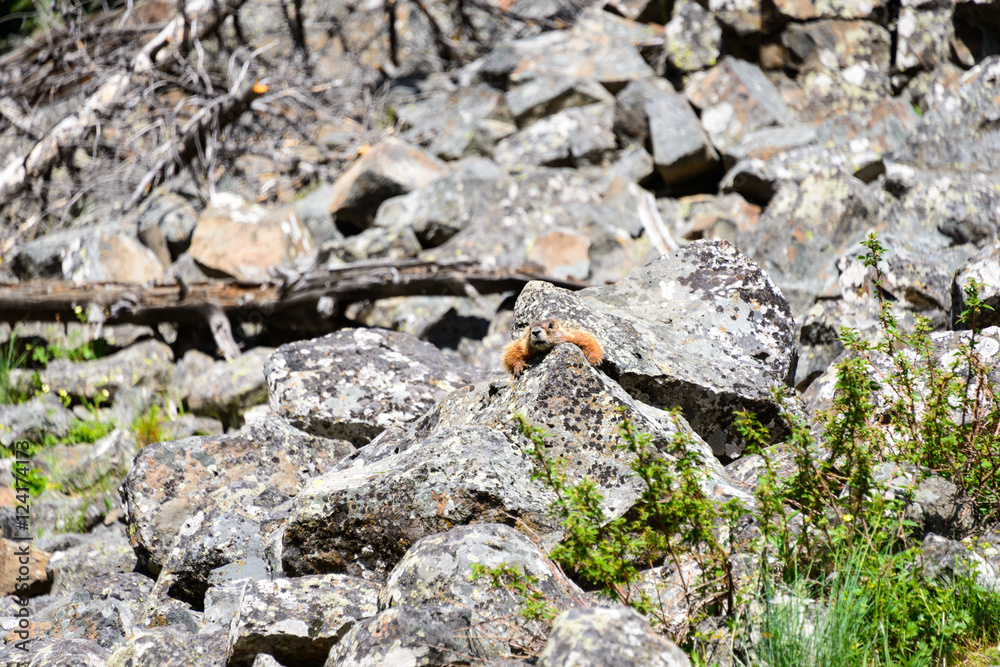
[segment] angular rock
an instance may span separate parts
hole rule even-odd
[[[71,542],[61,545],[46,545],[51,552],[48,567],[53,577],[52,596],[72,593],[85,586],[91,588],[104,577],[113,578],[122,574],[130,583],[125,585],[129,587],[136,586],[143,588],[146,581],[152,587],[152,581],[143,575],[133,574],[137,559],[120,524],[110,527],[103,527],[90,533],[74,535]],[[121,580],[109,578],[109,583]]]
[[[999,326],[1000,322],[1000,241],[995,241],[992,246],[985,247],[963,268],[955,276],[951,294],[953,322],[955,328]],[[969,306],[964,290],[973,279],[983,285],[978,291],[978,296],[986,306],[989,306],[992,310],[983,309],[974,321],[958,322],[958,318]]]
[[[32,442],[40,442],[47,433],[59,438],[66,436],[75,419],[73,413],[64,407],[54,394],[46,393],[27,402],[15,405],[0,405],[0,446],[9,447],[16,441],[25,440]]]
[[[269,267],[288,266],[314,250],[315,246],[308,228],[302,222],[292,207],[269,210],[258,205],[249,205],[237,196],[226,193],[219,193],[212,197],[210,205],[201,212],[187,252],[200,265],[213,274],[254,282],[266,282]]]
[[[703,238],[713,238],[733,241],[737,232],[751,229],[757,225],[761,212],[761,208],[747,201],[742,197],[734,193],[716,196],[706,195],[694,195],[677,200],[662,198],[657,200],[657,206],[663,219],[674,231],[678,239],[695,240]]]
[[[293,428],[281,420],[272,419],[249,424],[239,431],[220,436],[193,437],[178,441],[152,444],[141,450],[120,489],[128,526],[128,535],[139,561],[137,569],[155,575],[159,573],[184,522],[203,508],[208,496],[218,488],[255,475],[258,482],[272,486],[289,495],[294,494],[305,480],[329,469],[334,463],[352,450],[347,443],[316,438]]]
[[[911,137],[888,157],[887,161],[903,164],[919,170],[933,171],[937,170],[952,171],[967,175],[971,172],[995,173],[998,169],[995,147],[1000,140],[1000,126],[996,124],[997,108],[996,97],[1000,92],[1000,56],[991,56],[964,75],[955,93],[945,95],[940,103],[923,115]]]
[[[146,597],[152,588],[152,581],[137,573],[104,575],[88,581],[65,600],[58,601],[40,612],[36,617],[37,622],[52,624],[52,628],[46,632],[46,636],[57,638],[75,638],[88,640],[110,650],[123,643],[137,629],[136,622]]]
[[[519,126],[524,127],[543,118],[567,109],[601,103],[613,102],[613,96],[600,84],[594,80],[585,78],[578,79],[559,76],[541,75],[536,78],[529,79],[510,89],[504,97],[507,106]]]
[[[22,244],[11,259],[14,274],[24,280],[35,278],[56,278],[81,284],[95,282],[111,282],[139,284],[163,280],[164,266],[156,255],[138,241],[134,232],[117,225],[104,225],[79,229],[72,229],[48,234],[36,240]]]
[[[599,103],[581,107],[569,108],[535,122],[524,129],[498,142],[493,157],[501,165],[511,170],[522,170],[527,166],[562,166],[598,163],[617,147],[612,128],[614,120],[614,107],[609,103]]]
[[[334,184],[330,209],[338,228],[346,234],[355,234],[369,227],[373,220],[378,206],[387,199],[406,194],[410,191],[424,187],[443,174],[443,165],[437,158],[394,137],[388,137],[368,150],[344,172],[340,175]]]
[[[445,356],[436,347],[408,335],[384,330],[346,329],[315,340],[297,342],[280,347],[265,364],[265,372],[270,392],[270,404],[274,412],[308,433],[347,440],[361,446],[388,426],[401,425],[414,420],[445,394],[480,378],[481,372]]]
[[[533,263],[542,267],[545,274],[557,278],[583,281],[591,274],[590,252],[591,240],[584,234],[574,230],[554,229],[548,233],[538,236],[528,253],[528,260]]]
[[[696,177],[710,170],[718,164],[718,155],[701,126],[698,118],[684,97],[678,93],[657,95],[646,103],[645,110],[648,120],[653,159],[658,172],[665,183],[669,185]]]
[[[689,667],[690,663],[683,651],[674,644],[652,630],[647,620],[629,607],[618,606],[609,608],[590,608],[572,609],[563,613],[555,619],[550,636],[538,660],[539,667],[599,667],[612,664],[628,667]]]
[[[520,611],[519,602],[506,591],[494,588],[487,577],[476,579],[473,575],[473,564],[489,569],[507,565],[535,579],[536,585],[548,604],[560,611],[589,603],[587,596],[529,539],[506,525],[485,523],[458,527],[444,533],[424,537],[413,546],[391,572],[379,596],[379,609],[450,604],[471,612],[471,623],[468,631],[470,643],[507,657],[508,646],[531,644],[531,634],[545,631],[536,623],[528,623],[524,629],[508,621]]]
[[[504,105],[503,94],[485,83],[478,83],[470,87],[435,92],[396,108],[396,114],[407,126],[401,136],[405,140],[425,147],[432,153],[445,160],[456,160],[467,155],[475,148],[476,132],[485,121],[492,120],[503,120],[509,117]]]
[[[942,585],[952,585],[954,575],[970,575],[974,567],[976,582],[988,591],[1000,592],[1000,574],[995,557],[991,559],[984,558],[979,552],[979,548],[971,549],[964,543],[946,538],[932,533],[927,535],[921,544],[921,558],[923,573],[937,579]]]
[[[189,411],[197,414],[222,416],[238,414],[250,407],[267,402],[267,388],[263,370],[266,359],[274,352],[273,348],[256,347],[234,359],[216,361],[197,351],[188,351],[177,365],[171,385],[178,399],[184,400]]]
[[[25,651],[14,643],[9,643],[0,650],[0,664],[9,665],[18,665],[29,664],[33,667],[106,667],[111,655],[110,651],[91,641],[73,638],[53,639],[41,638],[29,644],[30,662],[25,662]]]
[[[66,493],[85,493],[104,490],[110,485],[113,489],[126,475],[139,448],[135,436],[131,431],[117,429],[91,445],[77,445],[71,448],[76,456],[69,457],[57,447],[52,450],[50,462],[51,470],[49,478]]]
[[[815,19],[831,18],[846,19],[874,19],[884,14],[886,10],[886,2],[882,0],[837,0],[833,1],[821,0],[772,0],[779,15],[796,21],[807,21]]]
[[[544,75],[593,79],[614,91],[630,81],[654,76],[654,72],[638,53],[634,45],[656,36],[655,32],[646,26],[592,8],[584,13],[570,30],[557,30],[503,44],[494,50],[481,61],[478,74],[485,80],[493,82],[507,80],[513,82]]]
[[[117,648],[106,661],[108,666],[127,665],[131,667],[186,667],[192,665],[200,667],[226,667],[225,652],[226,635],[223,631],[207,634],[186,632],[169,627],[143,629],[130,637],[127,643]]]
[[[418,607],[403,606],[385,610],[375,616],[361,621],[349,630],[332,650],[323,667],[364,667],[370,665],[404,665],[416,667],[434,667],[446,665],[468,663],[469,659],[489,660],[500,656],[468,637],[472,615],[469,610],[449,605],[427,605]]]
[[[379,208],[374,221],[376,227],[405,226],[411,228],[424,247],[433,247],[441,245],[461,230],[483,219],[490,211],[507,206],[511,203],[510,191],[516,189],[513,183],[493,162],[483,159],[464,161],[462,170],[444,176],[425,187],[404,196],[387,200]]]
[[[726,55],[721,62],[710,70],[692,75],[689,85],[685,89],[685,94],[695,107],[701,110],[701,122],[716,148],[724,155],[748,133],[769,126],[785,126],[793,124],[793,117],[776,88],[756,65]]]
[[[922,171],[894,162],[886,164],[885,184],[887,189],[899,198],[892,215],[893,228],[901,234],[925,235],[929,230],[948,238],[939,241],[957,244],[972,244],[982,246],[1000,238],[1000,226],[997,221],[1000,210],[1000,174],[969,171]]]
[[[906,518],[914,523],[912,531],[919,537],[930,533],[959,538],[968,535],[975,525],[974,511],[968,498],[951,482],[941,477],[918,470],[915,466],[886,462],[874,469],[873,480],[886,487],[884,495],[889,498],[906,500]]]
[[[720,23],[736,32],[740,37],[748,37],[752,40],[762,28],[761,3],[754,0],[709,0],[707,7]]]
[[[188,199],[177,193],[165,191],[145,200],[138,210],[138,224],[139,234],[146,246],[153,250],[165,265],[169,265],[172,260],[188,249],[192,235],[198,220],[198,213],[193,205]]]
[[[673,15],[665,26],[664,39],[664,48],[668,62],[679,72],[692,72],[712,67],[717,63],[723,48],[722,30],[711,13],[692,0],[679,0],[674,3]]]
[[[1000,327],[990,327],[978,333],[976,351],[988,370],[987,378],[990,383],[1000,382]],[[835,394],[836,382],[835,369],[831,368],[807,388],[802,397],[806,409],[813,414],[830,409]],[[968,344],[970,333],[966,331],[956,332],[931,332],[932,358],[939,363],[949,364],[955,359],[961,344]],[[868,373],[873,382],[883,386],[884,380],[892,370],[892,362],[884,354],[879,353],[870,355],[875,369],[868,368]],[[955,371],[961,375],[966,372],[967,364],[960,363]],[[911,350],[907,350],[906,355],[911,361],[915,361],[916,354]],[[876,402],[876,408],[884,402],[885,396]],[[975,391],[977,383],[973,382],[969,391]],[[916,387],[919,394],[926,388]]]
[[[230,564],[241,563],[245,569],[248,564],[257,563],[267,574],[265,547],[268,537],[281,524],[267,521],[269,511],[288,499],[289,495],[274,487],[248,480],[241,480],[220,488],[207,497],[203,506],[180,527],[177,537],[158,577],[157,587],[166,590],[169,597],[187,602],[196,608],[203,608],[205,593],[211,583],[224,583],[212,573]]]
[[[762,214],[756,226],[736,235],[734,243],[761,265],[788,301],[796,318],[801,319],[817,297],[830,296],[838,293],[836,258],[864,233],[884,225],[883,202],[878,193],[851,176],[837,175],[830,178],[808,176],[797,186],[787,183],[783,185]]]
[[[370,259],[393,259],[397,260],[414,257],[421,251],[421,245],[411,227],[400,224],[369,227],[361,232],[342,239],[329,241],[321,246],[317,261],[317,265],[337,266],[342,264]]]
[[[953,15],[955,0],[943,0],[925,3],[921,0],[907,0],[902,2],[897,20],[895,66],[897,70],[903,72],[917,68],[931,70],[949,59],[954,31]]]
[[[382,579],[417,539],[459,525],[483,522],[512,522],[551,545],[560,533],[547,513],[548,495],[530,476],[531,467],[514,415],[521,414],[532,424],[543,425],[547,432],[546,446],[553,457],[566,459],[566,471],[571,480],[593,479],[605,500],[602,507],[608,516],[621,516],[637,500],[641,485],[629,466],[633,456],[619,446],[621,420],[630,419],[637,431],[652,434],[652,446],[663,451],[682,432],[707,468],[706,492],[711,498],[734,497],[707,445],[691,432],[686,423],[635,401],[611,380],[588,364],[577,347],[564,344],[518,381],[483,382],[450,394],[410,428],[388,430],[333,471],[310,482],[292,502],[290,518],[284,530],[282,558],[285,571],[291,574],[334,571]]]
[[[604,342],[605,358],[602,365],[632,397],[654,406],[680,407],[687,420],[718,456],[737,456],[744,446],[732,423],[732,411],[741,407],[757,413],[765,423],[779,418],[769,388],[791,382],[795,367],[794,326],[788,304],[760,267],[732,246],[722,241],[696,241],[685,249],[635,271],[615,285],[587,289],[575,294],[538,282],[528,283],[515,305],[515,331],[544,316],[565,319],[594,332]]]
[[[226,653],[227,664],[236,667],[250,667],[259,653],[267,653],[285,664],[323,666],[332,647],[357,623],[375,614],[378,585],[342,575],[320,575],[270,581],[256,581],[248,583],[243,595],[237,615],[231,626]]]

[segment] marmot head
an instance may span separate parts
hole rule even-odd
[[[528,336],[529,347],[533,350],[538,351],[550,351],[557,343],[562,342],[561,337],[562,327],[560,321],[553,319],[544,319],[533,322],[530,326]]]

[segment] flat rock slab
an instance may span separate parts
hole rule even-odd
[[[718,456],[739,456],[744,442],[733,425],[733,410],[744,408],[756,413],[778,439],[782,430],[770,388],[792,383],[796,360],[795,327],[787,301],[759,266],[725,241],[696,241],[686,248],[635,271],[615,285],[592,288],[573,293],[542,282],[529,283],[515,304],[515,335],[536,319],[551,317],[563,319],[595,333],[604,345],[605,357],[601,367],[635,399],[649,405],[681,408],[688,422]]]
[[[129,538],[139,560],[138,569],[155,575],[160,572],[181,527],[188,518],[202,509],[212,491],[240,480],[252,478],[290,495],[295,494],[306,480],[331,468],[335,462],[353,450],[349,443],[318,438],[295,429],[278,418],[249,424],[239,431],[219,436],[203,436],[149,445],[140,452],[121,487],[121,494],[126,512]]]
[[[238,612],[231,626],[227,650],[227,664],[234,667],[250,667],[258,654],[267,653],[284,664],[323,666],[332,647],[358,622],[375,614],[378,584],[343,575],[316,575],[296,578],[249,582],[244,591]]]
[[[177,366],[172,385],[180,397],[184,398],[190,411],[202,415],[227,415],[267,402],[267,387],[263,372],[264,363],[274,350],[267,347],[256,347],[234,359],[217,361],[200,352],[194,351],[186,353]]]
[[[273,411],[304,431],[326,437],[343,439],[362,446],[387,427],[403,425],[416,419],[447,393],[482,378],[483,372],[447,356],[434,346],[410,335],[381,329],[347,329],[313,340],[297,342],[280,347],[267,362],[264,370],[270,392],[270,404]]]
[[[51,393],[36,397],[27,402],[15,405],[0,405],[0,445],[7,448],[16,441],[23,440],[41,442],[45,434],[51,434],[59,438],[65,437],[75,419],[74,414],[69,410]]]

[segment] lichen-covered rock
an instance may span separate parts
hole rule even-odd
[[[198,608],[204,607],[204,594],[211,583],[224,583],[212,578],[213,572],[229,564],[258,562],[263,566],[266,557],[265,546],[270,533],[279,527],[280,523],[267,521],[269,511],[288,499],[288,494],[274,487],[250,480],[240,480],[218,489],[207,497],[202,508],[188,518],[181,527],[157,581],[157,587],[166,590],[170,597],[186,601]]]
[[[903,165],[893,163],[886,166],[886,186],[900,198],[892,216],[893,228],[901,234],[926,234],[935,232],[943,237],[938,243],[971,244],[982,246],[1000,238],[1000,228],[996,221],[1000,211],[1000,180],[994,174],[954,172],[929,172],[915,170]]]
[[[375,613],[378,586],[369,582],[341,575],[319,575],[269,581],[254,581],[247,584],[236,616],[231,625],[226,653],[227,664],[236,667],[250,667],[258,653],[270,654],[284,664],[323,665],[330,650],[352,626]]]
[[[714,66],[719,59],[723,46],[722,30],[712,15],[701,5],[691,0],[680,0],[674,3],[673,15],[665,26],[664,39],[664,48],[667,59],[676,70],[683,72],[691,72]]]
[[[52,542],[40,541],[51,553],[48,567],[53,576],[52,596],[71,593],[86,585],[93,586],[92,581],[99,581],[102,576],[110,577],[117,574],[129,574],[130,581],[136,564],[136,557],[121,525],[117,523],[109,527],[102,527],[89,533],[62,536]]]
[[[730,147],[738,143],[748,133],[769,126],[787,126],[793,124],[793,117],[776,88],[757,65],[726,55],[719,64],[709,70],[691,75],[689,84],[685,89],[685,94],[694,106],[701,110],[701,122],[716,148],[728,156]]]
[[[346,234],[355,234],[369,227],[380,204],[389,198],[399,196],[427,185],[444,174],[444,165],[435,157],[394,137],[388,137],[369,149],[341,175],[334,184],[330,207],[338,228]]]
[[[59,438],[66,436],[76,417],[52,394],[44,394],[24,403],[13,405],[0,405],[0,446],[10,447],[14,442],[24,440],[39,443],[47,433]]]
[[[536,121],[522,130],[498,142],[492,156],[501,165],[511,170],[521,170],[528,166],[579,166],[600,162],[617,147],[612,128],[614,121],[614,106],[608,102],[579,107],[571,107]]]
[[[402,425],[414,420],[444,395],[482,377],[481,372],[444,354],[434,346],[407,334],[377,329],[345,329],[318,339],[297,342],[280,347],[265,364],[265,373],[270,391],[270,404],[274,412],[306,432],[328,437],[345,439],[357,445],[363,445],[387,427]]]
[[[613,97],[606,89],[593,79],[548,75],[541,75],[535,78],[528,79],[510,88],[504,97],[507,106],[514,118],[521,127],[525,127],[540,119],[557,113],[566,109],[613,101]]]
[[[590,288],[574,294],[537,281],[527,284],[515,307],[515,334],[532,322],[545,316],[565,319],[591,331],[604,343],[605,357],[602,365],[633,398],[659,407],[680,407],[692,428],[709,444],[717,456],[738,456],[744,441],[733,426],[733,410],[741,408],[750,410],[781,432],[770,387],[791,383],[795,366],[794,324],[787,301],[759,266],[728,243],[721,241],[700,241],[631,273],[615,285]]]
[[[235,359],[216,361],[197,351],[188,352],[177,365],[172,382],[172,387],[178,399],[184,400],[188,410],[197,414],[222,416],[235,414],[255,405],[265,403],[267,399],[267,388],[263,371],[264,363],[274,350],[267,347],[255,347]]]
[[[994,123],[997,111],[996,97],[1000,91],[1000,56],[990,56],[963,76],[956,91],[943,97],[940,103],[923,115],[914,132],[903,145],[896,148],[886,160],[926,171],[952,171],[967,175],[974,171],[993,175],[997,170],[995,145],[1000,138],[1000,129]]]
[[[973,509],[968,498],[956,485],[941,477],[918,470],[915,466],[892,463],[883,463],[874,470],[873,481],[886,487],[886,497],[901,499],[906,502],[906,518],[914,523],[913,529],[917,535],[934,534],[957,537],[964,537],[973,529],[975,521]]]
[[[932,359],[946,367],[957,359],[959,362],[955,370],[960,376],[967,372],[968,365],[958,357],[960,346],[969,342],[971,334],[967,331],[947,331],[930,333],[930,341],[932,345]],[[977,333],[975,351],[987,370],[987,381],[995,384],[1000,382],[1000,327],[989,327]],[[836,370],[831,368],[810,385],[802,397],[806,409],[811,413],[816,414],[831,407],[836,388]],[[885,354],[872,352],[868,357],[874,366],[867,371],[872,381],[881,387],[884,392],[892,392],[886,384],[886,379],[892,371],[892,362]],[[919,396],[923,396],[928,388],[917,382],[912,389]],[[905,357],[912,363],[916,362],[917,356],[913,349],[904,350]],[[876,403],[877,407],[885,402],[887,397],[883,395]],[[976,390],[977,383],[974,381],[968,391],[972,392]]]
[[[565,459],[567,474],[574,480],[590,477],[605,497],[604,510],[611,516],[621,516],[637,500],[642,484],[628,466],[633,456],[615,443],[621,444],[619,429],[622,419],[631,419],[637,431],[653,434],[652,446],[662,449],[680,432],[687,433],[710,473],[705,489],[711,497],[732,496],[707,445],[691,433],[685,424],[634,400],[606,376],[589,365],[575,346],[565,345],[554,350],[536,369],[516,381],[482,382],[450,394],[410,428],[389,430],[328,474],[311,481],[292,501],[291,515],[284,530],[282,559],[286,573],[341,572],[382,579],[417,539],[462,524],[482,522],[514,522],[551,543],[558,538],[558,529],[546,515],[547,494],[530,477],[530,466],[514,415],[519,414],[548,432],[547,447],[551,456]]]
[[[680,648],[652,630],[647,620],[629,607],[618,606],[609,608],[588,608],[568,610],[555,619],[550,636],[538,660],[539,667],[601,667],[612,664],[623,667],[691,667],[688,658]]]
[[[0,665],[30,665],[30,667],[107,667],[111,651],[92,641],[76,638],[62,638],[56,639],[41,638],[27,643],[27,651],[10,642],[0,649]]]
[[[855,178],[844,175],[830,177],[808,176],[798,186],[788,183],[782,185],[754,227],[736,234],[734,244],[760,265],[788,301],[796,318],[800,320],[817,297],[827,297],[838,293],[836,260],[860,235],[883,226],[884,200],[878,191],[869,188]]]
[[[287,494],[294,494],[306,480],[327,470],[352,449],[347,443],[315,437],[293,428],[282,420],[270,419],[249,424],[240,430],[220,436],[193,437],[178,441],[156,443],[141,450],[120,489],[128,525],[128,534],[139,561],[138,570],[157,575],[161,569],[183,523],[203,508],[208,496],[217,489],[237,481],[255,476],[258,482],[272,486]]]
[[[951,52],[951,44],[954,33],[954,24],[953,20],[954,0],[943,0],[939,2],[924,2],[920,0],[905,0],[901,5],[896,26],[896,41],[895,68],[902,72],[918,68],[925,70],[931,70],[949,59]]]
[[[717,166],[718,155],[701,126],[700,122],[684,96],[678,93],[661,93],[650,98],[643,106],[648,120],[653,159],[658,172],[665,183],[669,185],[696,177]]]
[[[587,596],[555,566],[535,544],[522,534],[505,525],[483,523],[469,526],[461,526],[444,533],[424,537],[413,546],[391,572],[379,596],[379,609],[451,604],[472,612],[469,633],[470,644],[489,648],[491,653],[506,655],[510,645],[530,645],[532,634],[544,630],[536,623],[526,623],[524,628],[509,620],[517,616],[520,602],[501,589],[493,588],[488,577],[473,578],[473,564],[490,570],[505,564],[534,579],[535,585],[549,604],[559,611],[588,604]]]
[[[152,587],[152,581],[138,573],[121,573],[100,576],[86,582],[72,594],[55,601],[35,616],[35,621],[40,624],[52,624],[44,636],[56,638],[74,638],[85,639],[111,650],[124,642],[136,630],[138,618],[146,598]]]
[[[886,2],[882,0],[773,0],[775,8],[780,16],[789,18],[795,21],[806,21],[823,18],[854,19],[874,19],[878,13],[885,11]]]
[[[106,667],[189,667],[194,664],[200,667],[226,667],[225,650],[226,635],[222,632],[200,633],[185,632],[174,627],[144,629],[137,632],[128,639],[127,643],[120,646],[107,658]]]
[[[943,585],[948,586],[953,585],[953,578],[957,575],[968,576],[974,572],[976,582],[985,589],[995,593],[1000,592],[1000,574],[994,546],[992,558],[984,557],[981,551],[985,545],[980,541],[972,542],[975,546],[971,549],[966,544],[931,533],[924,538],[921,544],[921,561],[924,574],[936,579]]]
[[[370,665],[403,665],[415,667],[444,667],[448,665],[468,663],[470,659],[488,660],[500,656],[469,637],[472,611],[451,605],[426,605],[418,607],[405,606],[388,609],[355,625],[331,651],[323,667],[366,667]]]

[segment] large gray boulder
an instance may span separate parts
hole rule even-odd
[[[776,438],[782,431],[778,418],[779,407],[771,397],[771,387],[790,385],[794,376],[796,356],[794,324],[787,301],[759,266],[725,241],[697,241],[682,250],[635,271],[615,285],[591,288],[573,293],[539,282],[529,283],[516,303],[514,325],[516,333],[537,319],[552,317],[567,320],[596,333],[606,352],[601,368],[635,399],[659,407],[679,407],[690,424],[717,456],[736,457],[742,452],[744,442],[733,426],[733,410],[744,409],[757,413],[762,422],[773,425]]]
[[[408,334],[378,329],[346,329],[317,339],[297,342],[280,347],[267,361],[264,372],[268,382],[271,409],[296,427],[319,436],[348,440],[356,445],[363,445],[388,427],[403,425],[416,419],[447,393],[482,378],[481,371],[445,355],[437,348]]]

